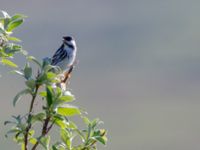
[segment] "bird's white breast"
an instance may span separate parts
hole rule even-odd
[[[64,49],[67,51],[68,55],[68,57],[67,57],[62,61],[57,64],[57,67],[58,65],[61,69],[61,70],[65,71],[64,72],[68,70],[71,65],[73,65],[74,62],[76,57],[76,48],[74,49],[68,47]]]

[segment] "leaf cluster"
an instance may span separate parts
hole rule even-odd
[[[14,30],[20,26],[24,21],[24,17],[25,18],[27,17],[21,14],[16,14],[12,16],[8,15],[8,13],[4,11],[1,11],[3,16],[1,17],[0,18],[0,53],[1,63],[8,66],[17,68],[17,65],[12,61],[9,59],[13,58],[14,54],[19,53],[25,54],[26,56],[26,51],[22,49],[22,46],[18,44],[15,43],[21,41],[19,38],[12,36]]]
[[[21,150],[27,150],[29,149],[34,150],[40,146],[41,147],[46,150],[96,150],[97,148],[96,144],[100,143],[105,145],[107,140],[106,135],[106,130],[98,127],[102,122],[98,119],[90,120],[86,117],[85,112],[77,106],[73,105],[73,101],[75,100],[75,96],[67,89],[66,84],[61,83],[62,79],[62,71],[59,67],[51,65],[51,59],[45,58],[42,62],[38,61],[35,57],[26,55],[26,63],[22,69],[14,70],[12,71],[24,79],[25,86],[26,88],[22,90],[14,97],[13,102],[13,106],[16,106],[18,101],[21,99],[24,99],[24,95],[29,95],[25,98],[30,97],[31,101],[28,113],[23,115],[12,116],[13,119],[10,121],[6,121],[5,124],[12,124],[11,129],[7,132],[6,137],[10,134],[12,134],[15,142],[21,145]],[[8,42],[11,39],[15,41],[21,41],[16,38],[10,37],[11,32],[22,23],[25,16],[21,15],[15,15],[11,17],[5,12],[3,11],[4,17],[0,19],[0,36],[2,40],[0,48],[3,49],[13,44]],[[60,139],[57,141],[51,141],[51,135],[49,132],[53,127],[57,127],[60,131]],[[85,129],[80,129],[76,123],[70,119],[75,116],[79,116],[82,120],[85,125]],[[2,58],[2,62],[9,65],[14,67],[14,62],[9,62],[5,63],[5,61],[8,61],[7,57],[14,56],[6,53],[5,58],[0,56]],[[37,124],[41,125],[41,131],[39,135],[35,133],[35,125]],[[42,102],[40,106],[34,104],[36,100]],[[34,109],[36,106],[39,111],[35,112]],[[76,139],[78,139],[82,142],[76,143]],[[10,48],[16,52],[14,47]],[[33,65],[38,67],[34,69]],[[22,52],[22,49],[18,50]]]

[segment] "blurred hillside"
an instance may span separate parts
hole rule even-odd
[[[51,56],[61,43],[61,37],[64,35],[74,35],[78,44],[78,64],[74,72],[71,80],[70,87],[77,98],[77,104],[84,108],[88,111],[90,117],[99,117],[105,122],[104,126],[108,129],[109,137],[109,141],[107,147],[102,147],[101,150],[187,150],[189,149],[196,150],[200,149],[199,141],[200,137],[200,121],[199,117],[200,111],[200,95],[199,91],[200,87],[200,32],[199,28],[200,24],[199,14],[200,1],[174,0],[163,1],[153,0],[94,1],[90,0],[82,1],[56,0],[31,1],[23,0],[19,1],[9,0],[0,0],[1,9],[6,11],[11,14],[18,13],[24,14],[28,16],[25,23],[14,34],[22,39],[24,48],[32,55],[41,59],[47,56]],[[3,76],[0,80],[0,87],[1,101],[0,110],[1,126],[0,131],[2,136],[0,141],[1,149],[17,149],[11,140],[6,140],[3,135],[8,127],[3,127],[3,122],[14,113],[25,112],[24,107],[28,102],[21,101],[17,106],[16,109],[12,107],[12,99],[17,92],[23,88],[21,80],[7,73],[8,69],[0,66],[1,73]],[[15,59],[18,64],[24,64],[20,56]]]

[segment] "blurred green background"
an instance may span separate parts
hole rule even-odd
[[[200,21],[199,17],[200,11],[200,1],[194,0],[117,0],[102,1],[92,0],[77,1],[65,0],[0,0],[0,9],[4,10],[11,14],[18,13],[22,13],[28,16],[25,23],[15,32],[15,36],[20,37],[23,41],[23,47],[32,55],[40,59],[46,56],[51,56],[60,45],[62,35],[73,35],[76,39],[78,47],[78,64],[73,73],[70,86],[77,99],[77,104],[88,111],[90,118],[98,117],[105,122],[104,126],[108,131],[109,141],[106,147],[99,147],[103,150],[189,150],[200,150],[200,132],[200,91]],[[3,122],[12,115],[27,111],[25,109],[29,101],[22,100],[18,104],[16,108],[12,108],[12,99],[19,90],[23,89],[23,80],[8,73],[8,69],[0,66],[0,72],[4,76],[0,78],[0,93],[1,97],[0,114],[0,150],[13,149],[17,149],[15,144],[10,140],[4,139],[4,134],[9,127],[3,126]],[[23,64],[24,60],[18,55],[15,61],[19,64]]]

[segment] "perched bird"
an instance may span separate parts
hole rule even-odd
[[[55,52],[51,60],[51,65],[58,66],[63,71],[61,72],[65,72],[68,71],[70,67],[74,64],[76,56],[77,49],[76,44],[76,43],[73,37],[69,36],[64,36],[63,38],[63,42],[59,49]]]

